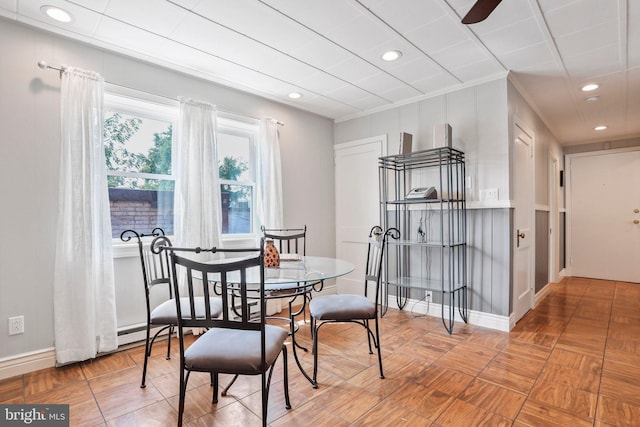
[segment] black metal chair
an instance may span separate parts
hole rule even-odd
[[[306,225],[302,228],[289,228],[267,229],[262,225],[261,230],[264,238],[273,240],[280,254],[297,254],[302,256],[306,255],[306,234],[307,228]]]
[[[179,328],[192,327],[209,329],[187,348],[180,333],[180,387],[178,425],[182,426],[187,383],[191,372],[210,372],[213,389],[212,403],[218,403],[219,374],[262,375],[262,425],[267,426],[268,395],[274,366],[280,354],[283,353],[285,406],[291,408],[288,390],[288,374],[287,351],[285,344],[288,334],[285,329],[265,323],[264,262],[264,248],[228,249],[175,248],[168,245],[162,235],[152,242],[153,252],[170,252],[174,292],[177,297],[187,298],[189,304],[176,304]],[[213,289],[222,296],[223,311],[219,318],[210,315],[207,309],[201,315],[195,307],[194,294],[199,291],[203,292],[205,303]],[[246,256],[202,263],[182,256],[181,252],[206,252],[243,252]],[[258,299],[261,308],[259,320],[252,318],[250,304]],[[248,269],[257,269],[259,273],[259,283],[247,283]],[[232,295],[237,303],[231,305]]]
[[[363,295],[351,294],[339,294],[316,297],[310,303],[309,309],[311,318],[312,350],[314,358],[313,377],[312,382],[313,388],[317,388],[318,354],[318,343],[319,329],[324,325],[330,323],[355,323],[364,327],[367,332],[369,354],[373,354],[371,341],[377,349],[380,377],[384,378],[381,353],[378,319],[378,306],[381,284],[381,275],[384,251],[389,236],[397,240],[400,236],[397,228],[391,228],[385,231],[380,226],[375,226],[370,230],[367,257]],[[373,297],[368,299],[370,282],[374,284],[375,290]],[[371,320],[375,321],[375,334],[371,328],[369,322]]]
[[[280,253],[281,262],[287,262],[286,254],[293,256],[287,260],[296,260],[295,255],[302,256],[306,256],[306,238],[307,226],[300,228],[276,228],[268,229],[263,226],[261,228],[263,238],[272,240]],[[303,303],[298,311],[292,313],[292,307],[298,292],[294,292],[293,298],[289,300],[288,304],[292,319],[299,314],[303,314],[304,321],[306,324],[306,307],[307,301],[311,301],[312,297],[311,292],[304,292],[304,298]],[[317,292],[321,292],[323,285],[323,281],[319,281],[310,285],[309,290],[311,288]]]
[[[128,242],[135,236],[139,251],[145,294],[147,321],[146,326],[146,332],[145,353],[141,383],[140,387],[145,389],[148,360],[151,354],[153,344],[161,333],[168,329],[167,350],[166,359],[170,359],[171,349],[171,337],[178,324],[174,294],[171,279],[171,266],[168,252],[154,253],[150,250],[151,237],[165,236],[164,229],[155,227],[150,234],[139,233],[133,230],[126,230],[122,232],[120,237],[123,242]],[[218,298],[212,299],[209,304],[211,315],[219,316],[222,304]],[[164,292],[163,302],[152,308],[151,293]],[[200,311],[205,309],[204,298],[200,297],[196,301]],[[151,332],[152,327],[160,327],[152,337]],[[166,242],[170,244],[169,239],[165,237]]]

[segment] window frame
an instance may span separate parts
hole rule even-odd
[[[220,135],[225,134],[240,137],[245,137],[249,140],[250,150],[250,168],[252,172],[253,181],[237,181],[220,179],[220,185],[241,185],[250,186],[252,190],[251,223],[251,231],[248,233],[221,233],[221,241],[227,241],[255,239],[259,235],[258,224],[257,200],[258,180],[258,146],[260,135],[260,121],[229,113],[219,112],[216,126],[217,150],[219,154],[220,140]],[[219,156],[218,161],[223,160]]]
[[[115,171],[105,167],[107,177],[112,176],[171,181],[177,182],[176,168],[173,162],[176,158],[177,150],[175,139],[179,115],[179,103],[168,99],[128,89],[119,88],[106,88],[104,95],[104,107],[105,117],[108,110],[115,111],[137,117],[170,122],[173,128],[171,154],[172,158],[171,175],[124,171]],[[114,258],[127,257],[137,255],[137,246],[128,242],[122,242],[119,237],[114,237],[111,242],[114,249]]]

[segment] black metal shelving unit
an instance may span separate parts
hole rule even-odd
[[[403,310],[410,298],[420,300],[426,297],[426,292],[431,292],[434,303],[440,303],[443,323],[448,333],[452,333],[457,309],[464,323],[468,321],[467,272],[467,225],[465,183],[465,160],[463,152],[449,147],[443,147],[404,154],[387,156],[379,158],[380,215],[384,228],[395,227],[400,230],[401,240],[390,241],[385,251],[384,291],[382,297],[382,315],[386,314],[389,304],[389,296],[394,294],[398,306]],[[410,191],[415,188],[431,186],[436,188],[435,198],[406,198]]]

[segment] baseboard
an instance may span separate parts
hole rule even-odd
[[[45,349],[21,354],[2,359],[0,359],[0,380],[20,375],[39,370],[53,367],[56,365],[55,350],[54,348]]]
[[[509,317],[478,311],[468,310],[468,323],[474,325],[506,332],[510,331],[512,327]],[[441,318],[442,312],[442,304],[428,303],[423,300],[418,301],[409,299],[404,307],[405,311],[409,307],[412,312],[429,315],[434,317]],[[457,308],[455,311],[454,322],[464,322]],[[444,306],[445,312],[448,312],[448,306]],[[398,308],[396,305],[392,308]]]
[[[545,298],[549,295],[551,289],[550,288],[551,283],[548,283],[539,291],[535,294],[534,304],[534,308]]]

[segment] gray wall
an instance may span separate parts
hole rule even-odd
[[[398,152],[400,131],[413,134],[413,151],[433,148],[433,125],[446,122],[452,125],[453,147],[465,151],[467,176],[471,177],[472,187],[467,190],[468,209],[469,302],[470,309],[506,316],[510,313],[510,280],[511,274],[510,233],[510,210],[501,206],[509,203],[509,161],[507,91],[507,79],[503,78],[498,80],[380,112],[336,123],[335,130],[335,144],[382,134],[388,134],[390,155]],[[494,202],[480,201],[480,190],[498,188],[499,201]]]
[[[330,256],[335,255],[335,240],[333,152],[333,121],[292,107],[96,48],[0,18],[0,55],[3,59],[0,83],[0,116],[2,135],[0,146],[0,221],[4,226],[0,247],[0,358],[53,347],[53,255],[57,210],[58,169],[60,125],[59,102],[60,79],[56,71],[38,69],[36,62],[43,59],[52,65],[68,64],[98,71],[107,82],[172,99],[182,96],[191,97],[216,104],[219,110],[257,118],[274,117],[286,123],[280,130],[282,156],[285,223],[290,226],[308,224],[308,254]],[[143,295],[137,258],[124,257],[115,260],[119,326],[144,321]],[[25,315],[25,334],[8,337],[7,317]]]
[[[548,283],[549,275],[549,211],[536,211],[535,216],[535,260],[535,293],[539,292]]]

